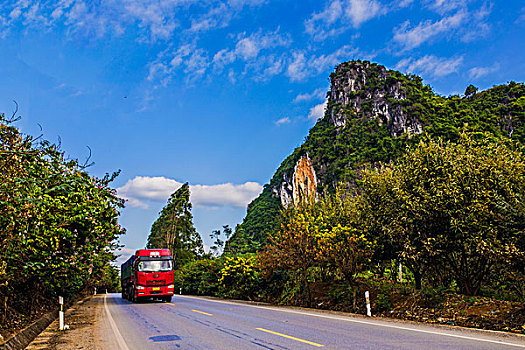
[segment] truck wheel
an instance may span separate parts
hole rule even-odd
[[[164,302],[171,302],[172,300],[172,296],[167,296],[163,298]]]

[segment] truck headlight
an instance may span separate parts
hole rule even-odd
[[[173,289],[174,287],[174,286],[172,283],[170,286],[169,284],[167,288],[169,289]]]
[[[138,291],[139,290],[142,290],[146,288],[143,286],[139,286],[141,285],[137,286]]]

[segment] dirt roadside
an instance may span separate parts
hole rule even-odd
[[[117,349],[103,340],[107,337],[100,337],[107,330],[105,317],[104,302],[105,295],[97,295],[75,304],[65,312],[65,324],[69,326],[69,329],[65,331],[58,331],[60,321],[56,320],[28,345],[27,350],[66,350],[73,349],[77,350],[84,349]]]

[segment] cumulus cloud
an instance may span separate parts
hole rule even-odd
[[[220,207],[224,206],[239,207],[246,207],[262,190],[262,186],[255,182],[247,182],[243,184],[235,184],[229,183],[213,185],[190,185],[191,201],[195,206],[210,207]],[[145,201],[157,201],[166,202],[170,195],[182,186],[182,183],[170,178],[162,177],[156,177],[138,176],[130,180],[123,186],[117,189],[119,196],[126,199],[130,207],[139,207],[145,209],[148,207]]]
[[[387,6],[375,0],[333,0],[327,4],[323,11],[313,14],[310,18],[305,21],[305,31],[309,34],[316,40],[323,40],[328,37],[337,35],[351,28],[359,28],[365,22],[388,12]]]
[[[327,101],[323,102],[325,103],[319,104],[311,108],[308,115],[308,119],[311,120],[316,121],[319,119],[324,117],[325,109],[326,111]]]
[[[457,72],[458,68],[463,63],[463,56],[450,58],[440,58],[433,55],[427,55],[419,59],[409,58],[403,59],[396,65],[396,69],[405,71],[409,73],[413,73],[425,75],[429,75],[433,77],[442,77]]]

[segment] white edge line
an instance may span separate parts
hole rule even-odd
[[[349,322],[359,323],[372,325],[382,327],[392,328],[423,333],[434,334],[436,335],[452,337],[476,341],[486,342],[523,348],[525,348],[525,344],[519,344],[487,339],[480,338],[469,336],[465,336],[439,332],[392,325],[383,324],[372,322],[353,319],[349,317],[341,317],[330,315],[324,315],[307,312],[263,306],[237,303],[219,300],[215,300],[202,298],[183,295],[175,295],[179,297],[191,298],[206,301],[227,304],[240,306],[241,305],[254,308],[264,309],[289,313],[305,315],[323,318],[339,320]]]
[[[124,339],[119,331],[107,305],[106,299],[107,297],[107,293],[104,297],[104,302],[105,310],[108,316],[108,319],[119,346],[121,350],[129,350],[129,349]]]

